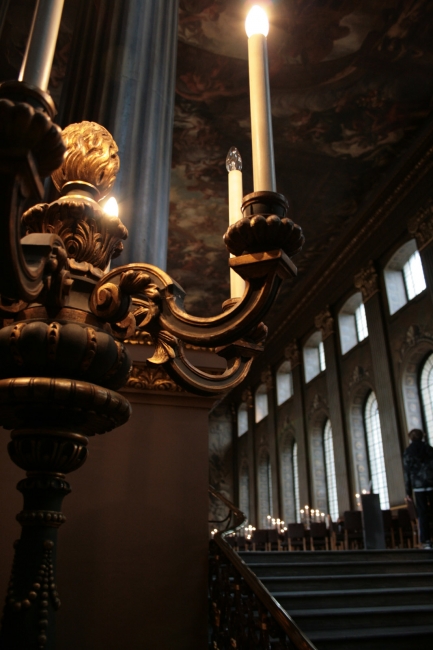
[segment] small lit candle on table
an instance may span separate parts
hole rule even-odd
[[[241,206],[243,197],[242,170],[242,159],[239,152],[236,147],[231,147],[227,155],[226,162],[226,168],[228,172],[228,191],[229,213],[229,224],[232,225],[242,218]],[[230,292],[231,298],[240,298],[244,295],[245,287],[245,281],[232,269],[230,269]]]
[[[253,167],[254,191],[276,191],[270,96],[267,45],[267,35],[269,31],[269,22],[265,11],[256,4],[250,11],[246,20],[245,27],[248,38],[248,52],[250,96],[251,128]]]

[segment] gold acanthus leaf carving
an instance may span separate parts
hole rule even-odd
[[[40,233],[52,233],[57,234],[62,238],[68,257],[80,262],[86,262],[104,271],[110,259],[117,257],[124,250],[122,241],[128,237],[128,231],[118,218],[107,218],[98,204],[93,201],[88,201],[70,197],[64,197],[50,204],[39,204],[31,208],[23,214],[22,221],[23,234]]]
[[[83,181],[92,185],[98,190],[101,199],[107,194],[113,185],[120,166],[117,146],[111,134],[102,126],[94,122],[85,121],[69,125],[62,132],[62,137],[67,149],[61,166],[52,175],[52,179],[56,188],[60,193],[65,184],[69,182]]]
[[[140,390],[151,390],[177,392],[184,392],[182,388],[177,385],[167,374],[162,368],[151,368],[143,366],[134,366],[127,384],[128,387]]]
[[[146,362],[151,365],[159,365],[164,363],[177,356],[179,342],[177,338],[165,330],[159,331],[158,338],[157,338],[155,351],[152,357]]]

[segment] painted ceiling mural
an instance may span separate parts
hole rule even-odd
[[[298,283],[307,276],[310,268],[330,252],[367,197],[431,114],[433,90],[433,2],[426,0],[283,0],[266,3],[271,20],[268,40],[277,183],[277,190],[289,197],[293,219],[303,227],[306,237],[305,250],[294,259],[299,268]],[[237,146],[244,160],[244,195],[253,190],[248,85],[247,50],[244,22],[250,3],[239,0],[180,0],[178,60],[173,155],[168,270],[187,291],[189,311],[201,315],[216,314],[229,294],[228,258],[221,238],[228,224],[226,155],[230,146]],[[283,309],[290,293],[287,284],[278,308]]]
[[[303,227],[306,237],[305,249],[294,259],[300,271],[295,286],[301,287],[309,272],[329,255],[365,200],[431,115],[433,91],[433,0],[262,0],[271,18],[268,41],[277,183],[277,190],[289,197],[293,219]],[[243,23],[251,3],[244,0],[180,0],[179,35],[172,173],[168,271],[187,290],[187,307],[195,315],[215,315],[229,295],[228,255],[221,239],[228,223],[226,155],[229,148],[236,145],[243,158],[244,194],[253,190],[248,85],[247,40]],[[14,78],[20,66],[35,0],[12,0],[0,41],[0,79]],[[77,0],[66,1],[50,85],[55,100],[59,103],[78,5]],[[269,320],[287,310],[291,284],[287,282]]]

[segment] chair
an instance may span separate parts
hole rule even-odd
[[[417,537],[417,525],[411,518],[408,508],[402,508],[398,510],[398,517],[399,539],[401,548],[405,548],[405,542],[408,548],[415,548],[418,542]]]
[[[333,522],[331,515],[327,514],[326,517],[331,550],[344,550],[345,545],[344,532],[344,527],[343,522]]]
[[[382,514],[384,530],[386,547],[392,549],[396,548],[395,542],[395,538],[393,521],[392,514],[391,510],[382,510]]]
[[[407,509],[409,513],[410,519],[412,523],[412,528],[415,533],[414,544],[416,546],[419,540],[418,537],[418,521],[417,514],[414,502],[412,501],[407,501]]]
[[[362,516],[360,511],[345,511],[343,516],[344,518],[344,526],[345,548],[346,550],[353,549],[364,548],[364,544],[362,522]]]
[[[288,544],[288,551],[299,550],[307,550],[306,537],[306,531],[304,525],[301,523],[292,523],[288,525],[288,529],[285,534]]]
[[[320,523],[312,522],[310,525],[310,547],[312,551],[317,550],[329,550],[329,535],[328,530],[325,523]]]
[[[262,550],[266,552],[268,543],[268,530],[264,529],[258,529],[253,532],[251,541],[252,543],[252,551]]]
[[[280,551],[281,549],[281,544],[278,530],[274,529],[267,530],[268,534],[268,549],[266,550],[273,551]]]

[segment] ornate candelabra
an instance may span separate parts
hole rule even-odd
[[[0,425],[12,431],[8,449],[12,461],[27,473],[17,486],[24,498],[23,510],[16,516],[23,529],[17,542],[0,635],[1,650],[54,649],[55,612],[60,605],[55,576],[57,529],[63,524],[62,499],[71,491],[65,476],[85,463],[89,436],[104,433],[128,421],[131,409],[127,400],[116,391],[126,383],[132,366],[123,341],[134,334],[145,334],[153,340],[156,349],[147,364],[162,367],[181,386],[197,394],[218,395],[243,381],[255,356],[262,350],[267,330],[262,320],[273,304],[282,280],[297,273],[291,258],[303,245],[302,230],[288,218],[288,205],[284,196],[270,191],[255,192],[242,199],[243,218],[230,226],[223,239],[231,256],[229,266],[246,281],[244,296],[227,300],[220,315],[207,318],[190,316],[183,307],[184,290],[164,271],[144,263],[131,264],[108,271],[110,260],[121,253],[128,232],[118,217],[108,217],[99,203],[112,187],[119,167],[116,144],[105,128],[87,121],[67,127],[62,133],[52,121],[54,108],[50,95],[25,81],[4,83],[0,88],[0,367]],[[205,373],[191,364],[184,352],[185,343],[212,349],[227,360],[227,369],[219,375]],[[51,174],[60,198],[49,204],[43,202],[42,178]]]

